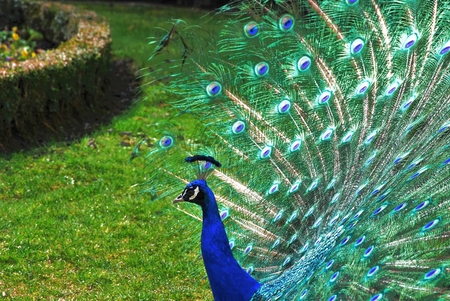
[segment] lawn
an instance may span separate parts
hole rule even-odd
[[[41,147],[0,157],[0,296],[13,299],[28,300],[42,299],[157,300],[197,300],[212,299],[203,267],[198,257],[198,250],[186,251],[187,238],[182,231],[182,224],[177,221],[187,218],[169,203],[149,203],[148,196],[139,197],[140,188],[135,184],[142,183],[147,176],[143,160],[135,160],[130,166],[126,164],[134,147],[144,133],[154,138],[153,125],[163,118],[175,114],[164,102],[172,96],[160,89],[162,84],[148,86],[139,97],[139,101],[127,113],[115,117],[111,124],[106,124],[92,134],[71,143],[53,142]],[[155,46],[147,45],[149,36],[159,36],[164,32],[153,29],[158,26],[171,28],[167,20],[181,18],[192,24],[201,23],[204,11],[163,7],[96,4],[82,4],[81,7],[95,11],[109,21],[112,29],[113,53],[116,58],[132,58],[137,68],[148,67],[147,59]],[[187,117],[181,120],[188,130],[195,126],[195,122]]]

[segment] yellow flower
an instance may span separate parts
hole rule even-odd
[[[17,31],[17,27],[13,27],[13,32],[15,33]]]
[[[19,35],[17,33],[13,33],[12,37],[13,37],[14,40],[19,40]]]
[[[32,54],[33,59],[34,58],[36,57],[36,53],[34,51]]]
[[[29,53],[27,49],[24,49],[22,52],[22,56],[24,57],[28,56]]]

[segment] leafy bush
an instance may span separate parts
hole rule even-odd
[[[31,57],[33,58],[37,55],[34,51],[36,44],[33,40],[35,37],[39,35],[36,31],[31,30],[30,38],[26,39],[22,38],[18,31],[17,27],[13,27],[12,31],[0,31],[0,62],[23,61],[28,59]]]
[[[95,13],[77,10],[73,6],[54,3],[46,3],[29,0],[4,0],[9,1],[20,2],[23,15],[24,27],[42,32],[43,37],[52,42],[59,45],[56,49],[48,50],[31,57],[25,60],[0,61],[0,141],[10,138],[12,134],[12,128],[28,140],[32,140],[33,133],[37,132],[42,123],[51,128],[58,128],[69,116],[81,114],[88,109],[95,108],[96,104],[104,99],[107,91],[110,57],[110,50],[111,42],[109,25],[104,21],[96,17]],[[13,42],[24,49],[32,46],[20,46],[20,38],[16,41],[13,36],[14,30],[12,36]],[[28,48],[28,53],[33,48]]]

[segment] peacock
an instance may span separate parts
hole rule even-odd
[[[143,184],[145,198],[168,203],[175,198],[173,207],[186,213],[187,218],[185,239],[187,247],[200,250],[214,299],[235,301],[284,300],[450,300],[450,4],[449,0],[244,0],[231,2],[210,16],[216,26],[208,29],[175,20],[166,36],[151,39],[156,46],[150,58],[155,65],[150,72],[150,82],[165,81],[163,88],[174,94],[170,104],[178,113],[169,120],[161,120],[153,144],[138,143],[131,158],[142,156],[146,160],[148,177]],[[199,123],[192,135],[187,135],[177,118],[187,113]]]

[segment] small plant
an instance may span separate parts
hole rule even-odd
[[[6,31],[0,31],[0,62],[24,61],[32,57],[32,58],[36,57],[36,53],[34,51],[36,44],[34,40],[42,36],[38,33],[32,30],[29,32],[23,31],[20,35],[17,27],[13,27],[12,31],[4,30]],[[21,36],[23,32],[23,36],[29,36],[27,40],[22,37]]]

